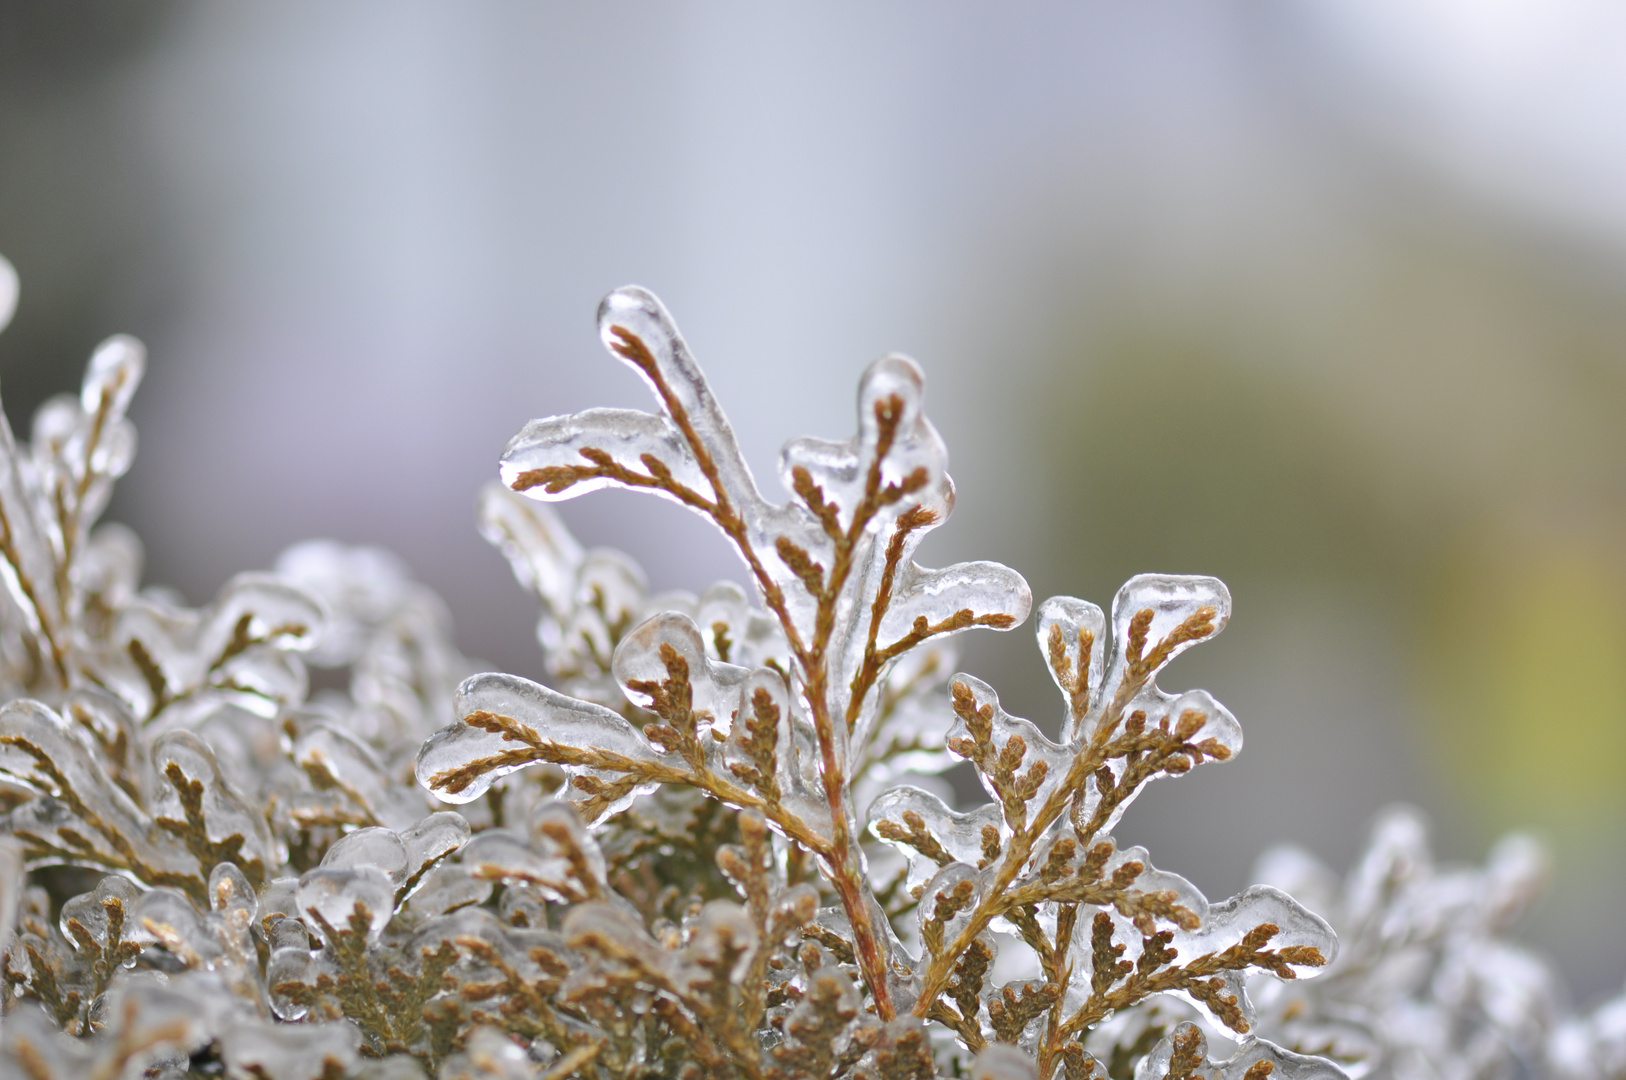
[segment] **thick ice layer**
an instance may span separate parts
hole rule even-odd
[[[360,919],[359,928],[370,943],[377,943],[395,908],[395,886],[386,872],[374,866],[362,865],[343,869],[319,867],[301,875],[297,900],[302,910],[310,916],[310,926],[325,938],[332,932],[342,932],[353,928],[352,917]]]

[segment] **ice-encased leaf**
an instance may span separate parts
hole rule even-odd
[[[753,606],[745,589],[733,581],[717,581],[702,591],[696,602],[695,620],[705,638],[709,655],[728,663],[754,668],[776,663],[781,670],[789,670],[792,661],[781,629],[771,617]]]
[[[0,953],[9,947],[25,885],[25,865],[21,843],[13,837],[0,836]]]
[[[1077,727],[1092,705],[1099,703],[1106,655],[1111,643],[1106,638],[1106,616],[1096,604],[1070,597],[1059,596],[1047,599],[1040,605],[1036,617],[1036,636],[1051,676],[1068,700],[1067,717],[1063,729],[1071,740],[1079,735]]]
[[[528,421],[505,450],[502,461],[502,479],[512,489],[539,498],[557,498],[567,491],[571,497],[614,486],[641,486],[681,502],[652,483],[637,483],[638,479],[649,479],[655,467],[679,486],[697,493],[706,489],[707,480],[677,427],[663,417],[628,409],[596,408],[570,415]]]
[[[1122,698],[1125,692],[1142,685],[1151,686],[1158,672],[1180,653],[1222,631],[1231,614],[1231,596],[1221,580],[1206,576],[1139,574],[1123,584],[1112,603],[1113,653],[1105,681],[1106,690]],[[1099,702],[1079,731],[1087,735],[1091,724],[1114,699]]]
[[[1317,975],[1337,957],[1338,939],[1330,925],[1286,893],[1267,885],[1254,885],[1224,901],[1210,904],[1200,913],[1201,924],[1196,930],[1177,933],[1173,942],[1184,958],[1220,951],[1240,942],[1247,933],[1262,925],[1277,928],[1267,943],[1271,950],[1292,950],[1287,966],[1299,979]],[[1320,963],[1296,959],[1309,956],[1309,949],[1319,956]]]
[[[1140,574],[1131,578],[1121,587],[1112,604],[1112,618],[1115,641],[1119,647],[1114,659],[1114,666],[1129,663],[1135,652],[1132,644],[1138,637],[1150,646],[1167,640],[1172,644],[1157,655],[1164,664],[1204,638],[1170,638],[1174,631],[1195,617],[1205,616],[1213,628],[1203,637],[1210,637],[1219,632],[1229,620],[1232,604],[1229,590],[1218,578],[1195,575]],[[1153,654],[1147,650],[1141,652],[1142,659],[1150,659]]]
[[[82,381],[80,404],[86,414],[93,417],[99,413],[109,418],[124,417],[144,374],[146,351],[141,342],[131,336],[120,334],[106,339],[94,351]]]
[[[208,900],[212,911],[234,925],[247,929],[258,915],[259,899],[246,875],[233,863],[220,863],[211,872],[207,887]]]
[[[1011,828],[1021,828],[1026,820],[1028,805],[1040,806],[1063,781],[1074,754],[1069,749],[1051,742],[1032,722],[1005,713],[992,686],[966,674],[956,674],[951,683],[956,718],[949,732],[948,747],[953,753],[972,762],[985,789],[1003,809]]]
[[[1112,774],[1116,788],[1110,811],[1098,821],[1100,830],[1112,830],[1149,783],[1165,776],[1180,775],[1205,760],[1230,760],[1240,753],[1243,743],[1242,729],[1231,712],[1205,691],[1195,690],[1173,696],[1149,687],[1130,701],[1145,731],[1161,729],[1169,735],[1162,748],[1167,754],[1165,766],[1144,774],[1133,787],[1123,788],[1121,782],[1131,769],[1131,757],[1127,754],[1111,758],[1102,766]],[[1080,792],[1079,816],[1084,819],[1096,813],[1102,794],[1098,776],[1090,777]]]
[[[461,803],[480,797],[498,777],[538,762],[552,761],[570,770],[624,769],[638,763],[662,763],[681,768],[682,760],[675,755],[658,753],[624,717],[602,706],[575,699],[516,676],[490,673],[472,676],[459,687],[455,705],[458,721],[436,733],[420,748],[416,768],[418,781],[445,801]]]
[[[988,864],[1001,847],[1003,818],[997,805],[984,805],[964,815],[953,810],[937,796],[914,786],[900,786],[884,792],[869,805],[867,827],[875,836],[897,848],[909,861],[908,887],[922,884],[950,860],[977,868]]]
[[[182,892],[166,888],[157,888],[142,894],[134,904],[125,938],[133,943],[160,945],[189,967],[205,969],[212,968],[224,956],[221,942],[202,914]]]
[[[257,880],[280,862],[266,818],[227,783],[210,747],[195,732],[173,729],[154,741],[151,751],[154,771],[158,774],[148,806],[159,825],[176,832],[193,834],[209,844],[219,858],[235,861]]]
[[[647,931],[636,914],[616,905],[603,902],[574,903],[566,912],[561,928],[564,939],[571,948],[592,953],[607,960],[623,963],[630,959],[637,969],[660,973],[673,982],[687,983],[704,977],[703,971],[681,971],[677,955],[664,949]],[[572,973],[571,978],[584,980],[592,977],[583,969]]]
[[[320,963],[304,942],[273,948],[267,961],[265,972],[270,1007],[278,1018],[291,1022],[305,1019],[310,1007],[297,992],[297,987],[316,985]]]
[[[20,805],[7,816],[8,831],[24,840],[30,862],[82,864],[135,872],[148,881],[197,879],[197,861],[174,836],[156,829],[150,817],[104,772],[84,732],[41,703],[24,699],[0,707],[0,775],[43,795]]]
[[[924,934],[930,922],[941,926],[943,939],[953,939],[968,923],[971,912],[988,881],[973,867],[956,861],[943,866],[925,885],[916,912],[917,923]],[[947,918],[943,917],[949,909],[953,909]]]
[[[550,898],[560,901],[581,899],[583,892],[568,858],[558,852],[546,853],[537,851],[521,837],[505,830],[494,829],[481,832],[463,851],[461,864],[470,875],[479,880],[529,883],[540,887]]]
[[[126,933],[130,912],[142,892],[127,879],[118,875],[106,875],[93,891],[70,898],[62,906],[59,923],[64,938],[77,947],[84,947],[87,938],[99,948],[105,948],[109,943],[111,930],[114,926],[121,937]],[[21,885],[21,867],[17,867],[16,885]]]
[[[358,805],[362,820],[380,822],[386,827],[403,830],[421,818],[426,808],[424,799],[410,788],[399,784],[385,768],[372,748],[351,734],[327,722],[316,722],[296,738],[292,750],[293,759],[310,775],[319,788],[333,789]]]
[[[100,679],[129,703],[135,713],[150,721],[172,706],[178,706],[182,718],[202,713],[223,697],[253,712],[270,715],[282,704],[303,699],[306,688],[305,671],[292,654],[310,648],[320,635],[326,617],[316,597],[273,574],[251,573],[236,575],[207,608],[193,611],[144,594],[121,611],[112,636],[116,644],[101,664]]]
[[[354,662],[361,655],[374,631],[402,602],[412,583],[406,567],[395,554],[378,547],[345,545],[331,540],[310,540],[293,545],[279,555],[274,566],[275,573],[320,599],[327,613],[322,633],[309,652],[310,663],[331,666]]]
[[[306,872],[300,879],[298,902],[302,910],[311,916],[311,925],[326,939],[334,932],[344,932],[352,927],[352,919],[359,920],[359,928],[370,943],[376,943],[389,921],[395,905],[395,886],[385,871],[369,865],[341,869],[317,868]]]
[[[861,377],[858,398],[858,432],[854,438],[840,442],[807,437],[790,440],[782,451],[778,468],[785,488],[795,492],[800,485],[796,472],[803,469],[824,492],[824,501],[834,506],[842,517],[850,518],[870,492],[869,466],[879,463],[879,487],[908,484],[919,496],[918,503],[941,520],[952,510],[953,486],[946,473],[947,447],[924,413],[925,376],[916,361],[894,353],[873,362]]]
[[[212,973],[187,972],[167,979],[155,972],[135,973],[119,980],[109,992],[103,1037],[98,1040],[99,1068],[82,1075],[142,1075],[146,1068],[162,1060],[181,1062],[217,1037],[225,1027],[243,1018],[236,1010],[236,999]]]
[[[662,407],[662,415],[607,409],[531,422],[509,445],[501,469],[506,486],[540,499],[562,499],[610,485],[655,492],[689,506],[713,520],[734,543],[789,633],[803,643],[824,637],[820,652],[836,670],[826,684],[830,709],[867,724],[875,678],[891,659],[924,638],[980,625],[1007,628],[1026,617],[1032,599],[1021,577],[996,564],[966,564],[940,571],[923,570],[910,559],[923,534],[944,520],[952,507],[952,484],[945,473],[946,449],[922,411],[924,378],[914,361],[894,355],[873,363],[860,380],[858,435],[843,442],[801,438],[786,445],[780,473],[798,499],[787,506],[772,506],[759,493],[721,410],[665,309],[643,289],[629,288],[612,293],[600,308],[600,333],[609,349],[646,378]],[[848,699],[855,691],[864,701],[853,706]]]
[[[975,561],[929,570],[911,564],[900,571],[890,607],[880,624],[878,643],[885,647],[929,628],[937,634],[956,633],[975,625],[1007,630],[1025,620],[1031,608],[1031,592],[1024,578],[1004,565],[988,561]]]
[[[416,879],[432,866],[467,843],[472,833],[469,823],[461,814],[451,811],[436,811],[400,833],[406,852],[406,876],[403,883]]]
[[[8,421],[0,415],[0,508],[5,514],[8,541],[0,559],[0,576],[10,607],[18,617],[6,619],[33,638],[39,659],[50,666],[55,687],[67,683],[66,653],[69,646],[57,585],[57,561],[41,515],[43,508],[34,496],[25,449],[17,445]]]
[[[743,906],[728,900],[714,900],[707,902],[689,928],[689,936],[681,952],[682,962],[710,973],[710,978],[738,985],[742,983],[748,970],[752,954],[758,946],[758,934],[756,924]]]
[[[686,615],[670,612],[652,616],[627,633],[614,653],[611,671],[630,701],[657,712],[654,702],[655,689],[670,678],[681,678],[688,686],[687,708],[696,718],[695,737],[704,739],[713,728],[726,735],[740,701],[740,686],[750,674],[750,669],[709,659],[699,627]]]
[[[1298,900],[1311,910],[1333,918],[1335,912],[1341,913],[1339,893],[1340,883],[1331,870],[1310,852],[1293,845],[1278,845],[1263,852],[1254,866],[1253,881],[1277,888]]]
[[[481,904],[491,896],[494,887],[492,881],[471,876],[469,869],[461,864],[449,860],[435,865],[423,875],[419,884],[405,904],[403,909],[416,919],[432,918],[470,905]]]
[[[6,1064],[9,1076],[26,1076],[31,1080],[78,1080],[91,1075],[99,1047],[88,1041],[74,1038],[61,1030],[42,1008],[19,1007],[6,1014],[4,1022]],[[26,1072],[21,1064],[25,1061],[29,1063]]]
[[[1361,860],[1350,875],[1346,888],[1346,913],[1353,923],[1360,924],[1372,919],[1402,891],[1416,881],[1432,877],[1433,859],[1428,845],[1426,825],[1417,811],[1408,807],[1391,807],[1381,814],[1373,827],[1370,840]]]
[[[606,890],[606,863],[598,844],[583,826],[579,817],[569,804],[549,801],[538,808],[527,837],[506,829],[488,829],[475,836],[461,851],[460,862],[472,877],[490,881],[523,882],[537,886],[554,900],[569,901],[600,897]]]

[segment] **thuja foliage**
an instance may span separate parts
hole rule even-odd
[[[474,670],[455,648],[443,607],[384,552],[317,542],[290,549],[271,572],[236,577],[201,611],[140,585],[141,547],[128,530],[95,523],[135,446],[125,411],[144,367],[139,343],[114,337],[94,353],[80,396],[46,403],[26,444],[0,426],[0,807],[1,1073],[33,1079],[199,1076],[297,1080],[367,1077],[590,1078],[1212,1080],[1620,1075],[1626,1065],[1626,1004],[1564,1018],[1546,968],[1502,936],[1534,892],[1539,860],[1515,841],[1481,870],[1434,870],[1416,819],[1392,814],[1345,887],[1302,853],[1268,855],[1258,885],[1219,903],[1112,837],[1121,815],[1146,784],[1240,752],[1238,722],[1206,693],[1160,690],[1163,667],[1227,623],[1231,598],[1214,578],[1140,575],[1123,586],[1110,610],[1062,596],[1037,606],[1036,643],[1060,694],[1058,738],[1003,710],[991,686],[954,670],[954,635],[977,628],[1012,630],[1035,613],[1023,578],[992,562],[926,570],[912,556],[954,505],[944,445],[925,416],[921,369],[894,355],[864,373],[853,439],[792,441],[782,454],[783,505],[761,493],[700,370],[652,295],[627,288],[600,309],[603,342],[654,391],[655,411],[599,410],[531,422],[512,440],[480,507],[480,526],[538,600],[547,685]],[[750,590],[724,581],[699,593],[650,595],[638,566],[614,551],[581,549],[546,503],[611,486],[659,494],[710,519],[743,559]],[[988,800],[958,810],[938,774],[958,760],[975,769]]]

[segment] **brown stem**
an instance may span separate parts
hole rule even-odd
[[[762,589],[766,603],[778,618],[803,674],[804,689],[820,748],[822,780],[831,817],[832,836],[828,844],[813,847],[823,855],[853,931],[856,960],[882,1020],[896,1015],[887,984],[887,955],[872,918],[869,890],[862,872],[862,855],[850,825],[851,805],[840,760],[838,737],[831,716],[826,652],[833,629],[836,601],[852,567],[852,553],[856,540],[884,499],[902,497],[901,487],[880,488],[880,465],[893,440],[900,402],[887,410],[878,402],[877,413],[882,422],[875,461],[866,480],[866,493],[845,536],[836,543],[836,555],[819,602],[811,646],[803,643],[780,588],[766,570],[749,539],[747,527],[730,500],[714,458],[702,440],[684,406],[665,379],[647,345],[626,327],[612,327],[615,351],[646,374],[694,454],[697,465],[710,484],[716,497],[708,514],[733,541]]]

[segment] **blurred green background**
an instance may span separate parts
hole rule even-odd
[[[921,357],[931,378],[931,411],[954,453],[960,513],[925,545],[924,560],[997,557],[1026,572],[1038,597],[1064,592],[1105,602],[1140,570],[1217,573],[1237,597],[1232,628],[1170,671],[1167,686],[1205,685],[1237,712],[1249,740],[1240,761],[1153,788],[1121,830],[1213,894],[1238,889],[1268,843],[1297,841],[1345,868],[1378,806],[1407,799],[1431,813],[1446,857],[1474,859],[1506,828],[1534,828],[1553,851],[1554,890],[1522,932],[1557,958],[1583,1000],[1616,988],[1626,970],[1626,780],[1626,16],[1602,3],[1323,2],[974,5],[481,5],[0,0],[0,248],[23,276],[20,313],[0,341],[5,410],[20,431],[45,395],[72,388],[94,342],[114,330],[137,332],[154,354],[136,414],[143,448],[110,513],[145,536],[150,577],[203,602],[227,576],[310,534],[389,545],[449,599],[465,649],[511,671],[536,672],[532,609],[472,530],[471,501],[506,438],[529,416],[642,400],[635,382],[598,354],[589,320],[599,295],[630,280],[656,288],[686,328],[762,477],[785,437],[850,432],[852,389],[864,363],[891,348]],[[676,510],[607,495],[565,509],[583,538],[632,550],[662,588],[738,573],[718,539]],[[966,642],[964,666],[996,684],[1011,710],[1054,724],[1059,707],[1026,630]]]

